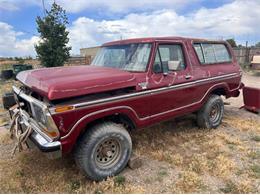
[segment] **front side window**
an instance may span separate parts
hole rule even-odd
[[[154,64],[153,69],[154,72],[157,73],[164,72],[162,71],[166,68],[171,68],[169,69],[173,71],[182,70],[186,68],[182,49],[182,46],[178,44],[162,44],[164,45],[159,45],[157,50]]]
[[[231,61],[231,57],[225,45],[221,43],[195,43],[194,46],[195,52],[196,52],[200,62],[203,64],[220,63],[226,62],[230,62]]]
[[[156,54],[156,55],[153,67],[153,72],[158,73],[162,73],[163,71],[162,67],[161,62],[159,51],[158,48]]]
[[[102,47],[99,51],[91,64],[91,65],[108,67],[122,69],[122,70],[131,71],[144,72],[146,69],[148,63],[151,50],[151,44],[149,43],[141,44],[143,43],[135,43],[133,44],[118,45],[108,46]]]

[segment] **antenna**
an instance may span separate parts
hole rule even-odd
[[[44,0],[42,0],[42,4],[44,16],[46,16],[46,11],[45,4]]]

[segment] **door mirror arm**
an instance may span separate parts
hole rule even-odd
[[[163,74],[165,76],[169,75],[168,74],[168,71],[164,71]]]
[[[169,64],[163,64],[162,62],[162,68],[164,77],[165,76],[167,76],[169,72],[168,65]]]

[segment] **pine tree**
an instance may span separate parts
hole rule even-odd
[[[46,15],[42,18],[39,16],[37,17],[36,22],[38,26],[37,29],[40,34],[41,40],[38,45],[35,45],[35,50],[36,48],[37,55],[43,66],[48,67],[63,66],[65,61],[70,57],[69,50],[70,52],[71,48],[66,45],[69,41],[68,34],[70,33],[66,30],[66,26],[68,23],[68,19],[65,10],[60,6],[54,2],[52,6],[50,11],[46,11]]]
[[[225,40],[232,46],[230,47],[237,47],[236,41],[232,38],[233,39],[229,39]]]

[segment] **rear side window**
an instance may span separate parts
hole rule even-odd
[[[204,63],[204,58],[202,49],[201,44],[194,44],[194,47],[198,57],[201,63]]]
[[[225,62],[229,62],[231,61],[231,57],[225,45],[220,43],[196,43],[195,45],[194,43],[194,48],[201,63],[204,64],[221,63]]]
[[[204,55],[205,63],[215,63],[217,62],[214,50],[214,48],[213,44],[202,44],[202,47]]]
[[[216,58],[217,62],[226,62],[231,61],[231,58],[229,52],[227,50],[226,46],[222,44],[213,44]]]

